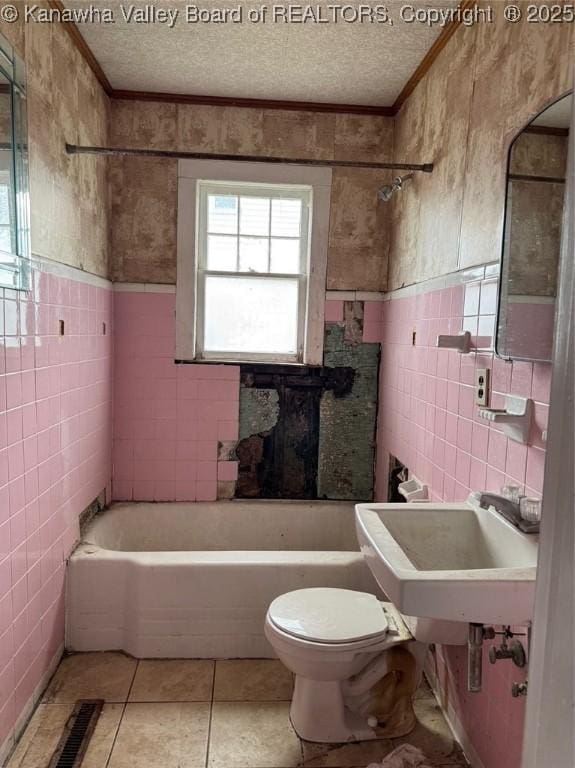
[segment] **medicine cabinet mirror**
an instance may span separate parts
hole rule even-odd
[[[501,270],[496,349],[500,357],[547,362],[551,360],[552,353],[558,265],[561,243],[569,131],[572,113],[572,94],[568,94],[551,105],[531,121],[515,139],[510,149],[508,163],[504,236]]]
[[[25,68],[23,62],[8,42],[0,34],[0,286],[24,290],[29,289],[30,275],[29,189],[28,180],[28,142],[27,133]]]

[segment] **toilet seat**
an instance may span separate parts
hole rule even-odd
[[[329,588],[309,588],[291,592],[280,596],[273,601],[268,610],[268,621],[287,639],[292,638],[295,643],[316,644],[324,646],[334,646],[341,650],[345,647],[363,647],[378,643],[385,638],[389,629],[389,623],[382,603],[372,594],[343,589]]]
[[[369,720],[371,692],[375,684],[393,670],[393,655],[386,653],[395,646],[404,646],[407,652],[420,645],[414,641],[400,613],[391,603],[379,601],[375,595],[343,589],[308,588],[281,595],[269,607],[264,627],[265,634],[280,660],[296,676],[289,717],[296,732],[303,740],[322,743],[337,743],[381,738],[379,732]],[[415,681],[421,673],[423,654],[415,655]]]

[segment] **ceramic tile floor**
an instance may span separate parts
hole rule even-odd
[[[407,741],[421,748],[428,756],[430,765],[462,768],[466,763],[426,683],[418,693],[414,704],[419,723],[414,732],[406,739],[339,745],[325,745],[302,742],[293,731],[288,719],[293,677],[279,662],[272,660],[150,660],[138,661],[118,653],[90,653],[70,656],[63,660],[8,764],[8,768],[46,768],[77,698],[103,698],[106,702],[83,762],[83,768],[274,768],[364,768],[370,763],[379,761],[396,746]]]

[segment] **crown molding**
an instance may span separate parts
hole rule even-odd
[[[125,90],[113,88],[98,61],[76,25],[72,22],[62,22],[76,47],[94,74],[106,94],[113,99],[235,107],[276,110],[289,110],[328,113],[353,114],[370,116],[391,117],[397,114],[407,99],[429,70],[434,62],[462,23],[460,19],[456,18],[445,26],[438,37],[392,105],[369,105],[261,99],[227,97]],[[49,7],[62,12],[66,8],[61,0],[48,0]],[[463,0],[458,7],[462,11],[476,5],[477,0]]]
[[[430,69],[433,64],[462,23],[461,18],[455,18],[448,24],[444,28],[430,49],[406,84],[393,104],[392,109],[394,115],[398,113],[403,105],[419,83],[423,79]],[[477,5],[477,0],[464,0],[458,5],[458,10],[462,12]]]
[[[113,97],[114,90],[111,85],[98,61],[92,52],[79,30],[76,24],[72,22],[61,22],[79,52],[83,57],[97,79],[104,91],[108,96]],[[62,12],[66,8],[61,0],[48,0],[48,5],[53,9]]]
[[[114,89],[111,95],[115,99],[203,105],[257,109],[303,111],[325,113],[340,113],[391,117],[394,113],[393,108],[388,106],[329,103],[330,102],[317,102],[226,97],[171,93],[137,91]]]

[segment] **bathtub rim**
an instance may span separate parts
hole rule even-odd
[[[360,550],[354,551],[326,550],[141,550],[114,550],[84,541],[79,543],[69,557],[69,561],[86,560],[111,560],[153,565],[207,565],[277,565],[281,564],[304,565],[316,563],[324,565],[332,562],[341,565],[347,562],[355,563],[359,560],[364,561],[364,557]]]

